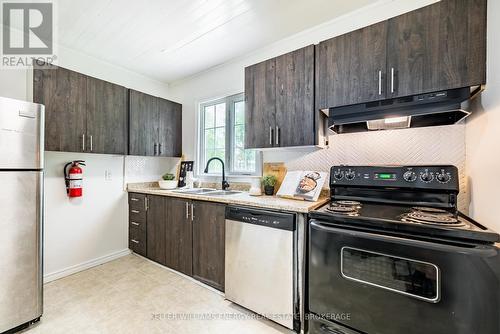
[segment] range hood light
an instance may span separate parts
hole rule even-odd
[[[405,123],[409,123],[409,118],[411,117],[391,117],[393,118],[388,118],[384,119],[385,124]]]
[[[400,129],[409,128],[411,123],[411,116],[404,117],[391,117],[379,120],[367,121],[368,130],[374,131],[379,130],[383,130]]]

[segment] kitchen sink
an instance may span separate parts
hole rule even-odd
[[[204,188],[196,188],[198,189],[180,190],[174,190],[173,192],[179,193],[190,194],[206,194],[216,192],[218,191],[216,189]]]
[[[242,192],[238,191],[234,191],[228,190],[226,191],[216,191],[208,193],[207,193],[204,195],[211,196],[226,196],[239,194]]]

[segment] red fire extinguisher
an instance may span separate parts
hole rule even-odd
[[[69,197],[82,197],[83,177],[83,169],[79,166],[86,166],[84,161],[78,160],[66,164],[64,168],[64,172],[66,188],[67,193]],[[68,169],[69,165],[70,166],[69,170]]]

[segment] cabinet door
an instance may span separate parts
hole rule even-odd
[[[314,145],[315,141],[314,127],[314,47],[313,45],[281,56],[276,59],[276,121],[275,146],[285,147]]]
[[[182,154],[182,105],[174,102],[162,99],[158,99],[159,111],[159,124],[158,155],[168,157],[180,157]]]
[[[222,291],[224,290],[225,260],[225,206],[221,204],[215,204],[207,202],[193,202],[194,207],[193,234],[193,277],[213,287]]]
[[[116,154],[126,155],[127,151],[127,140],[128,130],[127,123],[128,119],[127,114],[127,89],[123,87],[98,79],[87,77],[87,121],[88,151],[95,153]]]
[[[322,42],[318,47],[318,100],[318,108],[324,109],[385,99],[386,50],[387,22],[383,22]]]
[[[276,121],[275,117],[276,105],[276,79],[275,58],[267,61],[245,68],[245,98],[246,102],[245,113],[245,148],[249,149],[273,147],[274,143],[274,135]]]
[[[158,154],[158,135],[159,131],[158,112],[158,98],[134,90],[130,90],[129,103],[129,155],[146,156],[153,156]]]
[[[166,265],[166,237],[167,221],[166,198],[161,196],[148,196],[147,227],[146,225],[147,235],[147,257],[152,260],[161,264]]]
[[[45,150],[49,151],[80,152],[84,151],[84,136],[86,132],[86,76],[63,68],[55,67],[50,68],[34,68],[34,92],[33,99],[35,103],[39,103],[45,105]]]
[[[171,268],[187,275],[192,276],[192,231],[191,208],[191,202],[188,200],[173,198],[168,198],[167,211],[168,222],[166,230],[166,265]]]
[[[486,0],[444,0],[435,4],[397,17],[389,21],[388,36],[388,85],[387,89],[389,97],[396,97],[412,95],[435,91],[479,85],[486,83]]]

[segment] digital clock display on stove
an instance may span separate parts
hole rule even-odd
[[[393,181],[397,179],[397,175],[393,173],[375,173],[374,175],[374,179],[377,180],[382,180]]]

